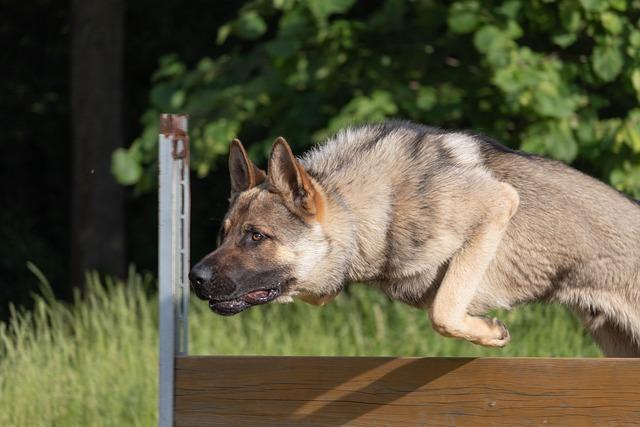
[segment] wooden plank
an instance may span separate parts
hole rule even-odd
[[[311,357],[261,357],[191,356],[176,358],[176,372],[175,421],[177,426],[411,426],[415,425],[470,426],[570,425],[581,426],[640,426],[640,359],[460,358]]]

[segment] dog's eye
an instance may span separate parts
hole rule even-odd
[[[258,232],[252,232],[251,237],[252,240],[255,241],[259,241],[263,240],[265,236],[262,234]]]

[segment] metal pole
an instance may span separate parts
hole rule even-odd
[[[159,151],[159,249],[158,267],[159,277],[159,324],[160,329],[159,360],[159,427],[172,427],[174,422],[174,356],[188,354],[188,311],[189,285],[187,276],[189,268],[190,193],[189,170],[189,142],[187,132],[187,117],[183,115],[162,114],[160,120]]]

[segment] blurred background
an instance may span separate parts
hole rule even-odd
[[[512,147],[562,160],[636,198],[640,196],[640,0],[513,0],[501,1],[373,0],[137,1],[112,0],[1,0],[0,107],[2,123],[0,169],[0,393],[12,388],[14,399],[0,399],[0,425],[76,425],[145,425],[154,421],[155,362],[155,275],[157,260],[157,149],[158,117],[161,112],[189,113],[192,150],[192,259],[212,250],[230,190],[225,162],[230,139],[237,136],[246,144],[254,161],[263,166],[273,138],[284,135],[298,154],[343,126],[388,118],[406,119],[440,127],[473,129],[487,134]],[[532,306],[504,316],[515,341],[504,351],[490,351],[435,336],[423,315],[359,288],[323,311],[305,306],[261,307],[233,319],[217,318],[195,301],[192,334],[195,352],[276,354],[533,355],[599,355],[573,317],[562,308]],[[103,395],[97,365],[105,380],[120,378],[123,385]],[[49,383],[41,374],[45,368],[52,375],[59,369],[60,379]],[[266,329],[264,319],[278,319],[283,328]],[[35,399],[42,395],[60,395],[61,403]],[[300,330],[300,323],[317,328]]]

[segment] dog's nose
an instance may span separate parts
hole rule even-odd
[[[192,268],[188,276],[192,286],[201,287],[210,281],[213,277],[213,271],[211,268],[198,264]]]

